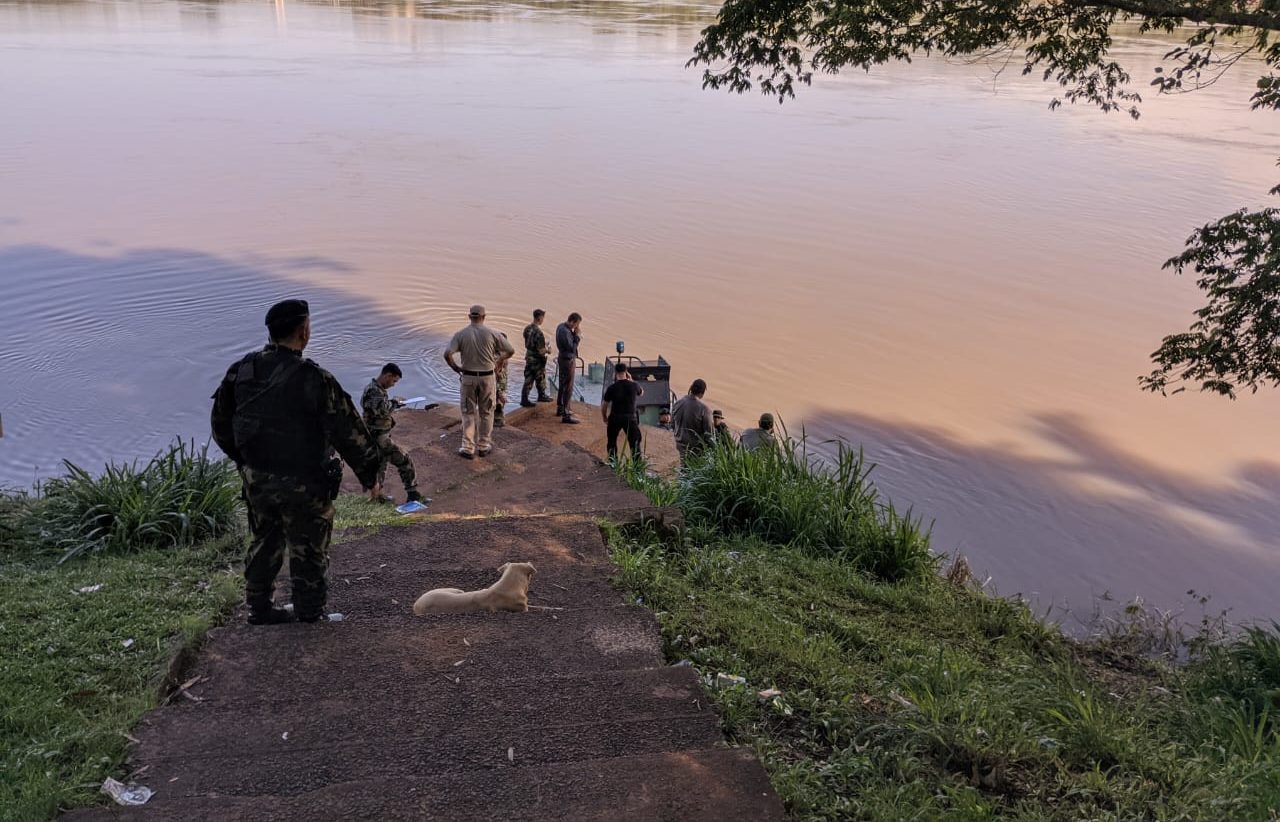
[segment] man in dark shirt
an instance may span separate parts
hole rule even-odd
[[[556,330],[558,391],[557,396],[557,415],[562,417],[562,422],[566,424],[577,424],[581,422],[572,414],[570,405],[578,358],[578,347],[581,338],[579,332],[582,316],[575,312],[570,314],[566,321],[558,326]]]
[[[635,383],[626,363],[619,362],[615,366],[615,380],[603,394],[601,404],[601,415],[607,426],[607,450],[609,458],[614,461],[617,457],[617,435],[625,431],[633,459],[640,459],[641,434],[638,422],[637,409],[637,399],[644,394],[643,388]]]

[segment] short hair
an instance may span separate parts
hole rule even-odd
[[[689,389],[689,393],[698,396],[704,395],[707,389],[707,384],[703,379],[699,378],[694,380]]]
[[[615,365],[615,374],[626,373],[630,370],[628,365],[624,362],[620,362]]]
[[[664,406],[659,410],[659,415],[671,415],[670,407]]]
[[[540,319],[544,317],[547,312],[543,309],[540,308],[533,311],[533,319]]]
[[[764,430],[771,430],[774,428],[775,422],[773,415],[767,412],[762,414],[759,420],[759,427]]]
[[[567,322],[574,322],[581,321],[582,317],[579,313],[573,312],[567,317]]]
[[[276,320],[267,326],[269,335],[272,342],[279,342],[288,339],[294,335],[309,319],[308,315],[300,315]]]
[[[402,369],[395,363],[391,362],[384,365],[381,371],[381,375],[392,374],[398,377],[403,377]]]

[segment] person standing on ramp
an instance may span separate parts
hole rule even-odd
[[[514,355],[514,349],[505,337],[485,326],[486,311],[483,305],[473,305],[469,312],[470,324],[457,332],[452,338],[444,354],[445,363],[460,376],[461,384],[460,388],[463,437],[458,455],[468,459],[487,456],[492,451],[492,432],[496,390],[495,369]],[[461,365],[454,361],[454,355],[460,355]]]
[[[242,488],[252,540],[245,563],[245,597],[250,610],[248,622],[257,625],[298,621],[315,622],[324,618],[327,590],[328,550],[332,533],[334,506],[343,472],[334,450],[348,463],[363,486],[379,493],[377,474],[380,458],[376,445],[348,395],[332,375],[302,355],[311,335],[308,302],[288,299],[271,307],[265,318],[271,342],[260,351],[250,353],[231,366],[213,396],[211,423],[214,442],[235,462],[243,480]],[[294,614],[273,604],[274,582],[288,550]]]

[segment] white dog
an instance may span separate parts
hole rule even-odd
[[[469,592],[454,588],[442,588],[430,590],[419,597],[412,608],[416,616],[430,613],[459,613],[487,611],[492,613],[498,610],[524,612],[528,610],[527,594],[531,578],[535,572],[534,566],[526,562],[508,562],[498,568],[502,575],[497,582],[485,589]]]

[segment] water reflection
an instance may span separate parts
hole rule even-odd
[[[310,286],[301,291],[294,278],[322,271],[349,273],[342,262],[312,257],[234,260],[194,251],[164,249],[83,255],[41,245],[0,249],[0,272],[6,285],[5,321],[0,326],[0,385],[4,386],[5,439],[0,442],[0,482],[19,482],[56,471],[58,459],[66,457],[93,468],[111,459],[146,457],[177,436],[208,440],[209,397],[231,361],[266,342],[262,318],[271,303],[303,293],[311,301],[315,336],[306,353],[334,373],[350,392],[356,390],[389,359],[402,364],[406,387],[439,395],[450,388],[426,362],[437,357],[442,341],[339,291]]]
[[[1274,582],[1280,575],[1280,465],[1265,460],[1240,463],[1225,478],[1180,474],[1131,454],[1076,414],[1038,414],[1026,420],[1029,431],[1060,449],[1056,457],[1034,456],[1000,444],[977,445],[938,428],[908,425],[849,412],[824,412],[809,419],[806,430],[817,439],[840,437],[864,447],[878,485],[897,503],[912,502],[916,511],[934,522],[934,541],[966,555],[977,569],[991,575],[998,590],[1006,594],[1020,593],[1055,611],[1068,627],[1076,627],[1103,594],[1122,602],[1137,597],[1170,608],[1187,605],[1191,619],[1201,615],[1188,590],[1211,597],[1210,613],[1230,609],[1232,618],[1243,621],[1274,618]]]
[[[1244,69],[1191,98],[1147,101],[1140,123],[1081,109],[1046,112],[1052,90],[1038,82],[938,60],[825,79],[790,104],[704,92],[685,61],[714,4],[177,2],[0,3],[0,76],[23,81],[0,84],[0,338],[1,482],[22,482],[63,455],[85,463],[149,453],[173,433],[204,435],[211,383],[230,359],[261,337],[260,314],[274,297],[299,294],[324,307],[317,357],[356,388],[368,369],[392,357],[415,363],[416,392],[447,400],[454,387],[435,350],[477,300],[508,333],[518,333],[533,306],[586,315],[584,355],[599,360],[622,338],[638,356],[666,355],[678,384],[706,377],[713,402],[739,424],[772,410],[793,424],[817,420],[903,444],[880,458],[894,496],[938,517],[937,547],[967,550],[1016,588],[1052,593],[1129,584],[1144,556],[1164,593],[1195,587],[1256,604],[1249,578],[1267,549],[1272,497],[1244,495],[1276,487],[1269,459],[1280,454],[1279,397],[1157,399],[1134,387],[1161,335],[1185,325],[1199,300],[1193,285],[1158,270],[1192,227],[1265,197],[1280,136],[1275,120],[1246,110],[1254,78]],[[1167,49],[1158,37],[1118,40],[1136,79]],[[1133,560],[1089,577],[1088,546]],[[1215,582],[1193,556],[1196,543],[1222,570]],[[1087,453],[1072,421],[1107,447]],[[1197,477],[1172,488],[1161,477]],[[1093,514],[1118,505],[1126,517]]]

